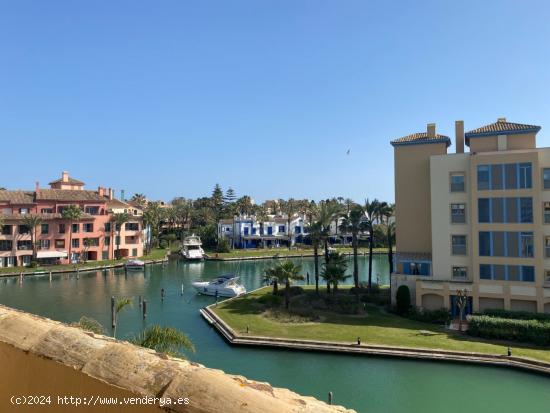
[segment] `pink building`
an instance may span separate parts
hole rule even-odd
[[[0,190],[0,217],[3,224],[0,230],[0,267],[28,265],[32,262],[33,251],[30,230],[23,223],[24,214],[38,214],[42,219],[42,223],[36,229],[37,259],[40,264],[66,263],[81,261],[100,261],[114,258],[118,238],[120,257],[137,257],[143,255],[143,227],[142,212],[135,207],[114,198],[112,189],[99,187],[97,191],[84,190],[84,183],[70,177],[67,172],[63,172],[61,179],[50,182],[50,189],[41,189],[37,183],[35,191],[13,190]],[[76,222],[69,222],[62,218],[62,210],[69,205],[77,205],[82,211],[82,217]],[[127,212],[131,219],[120,228],[116,228],[112,218],[116,212]]]

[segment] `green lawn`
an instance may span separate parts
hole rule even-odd
[[[288,250],[288,248],[280,247],[281,248],[236,249],[226,253],[218,253],[214,251],[209,251],[205,252],[211,257],[216,258],[239,258],[260,257],[267,256],[272,257],[276,255],[282,256],[282,257],[290,255],[313,255],[313,248],[301,248]],[[336,247],[337,250],[342,253],[352,253],[352,247]],[[388,249],[386,248],[376,248],[372,250],[375,253],[387,253]],[[368,254],[368,248],[359,248],[359,254]],[[320,249],[319,253],[320,257],[324,252]]]
[[[222,302],[211,309],[238,333],[243,333],[249,325],[251,335],[297,339],[307,339],[354,343],[359,336],[364,344],[386,345],[393,346],[500,354],[506,354],[508,345],[514,347],[512,354],[550,362],[550,349],[505,342],[492,342],[449,331],[436,325],[418,322],[387,313],[379,308],[372,306],[367,307],[367,315],[345,315],[333,313],[320,312],[321,322],[301,322],[295,323],[280,321],[266,315],[263,305],[257,301],[259,297],[271,293],[268,287],[239,298]],[[432,335],[420,334],[421,329],[429,331]]]
[[[62,265],[58,265],[40,266],[35,268],[25,267],[10,267],[0,268],[0,275],[5,274],[18,273],[22,272],[26,274],[31,274],[36,272],[68,270],[77,268],[74,264],[64,264]],[[84,269],[94,267],[115,265],[124,263],[126,260],[105,260],[101,261],[89,261],[85,263],[78,264],[78,269]],[[139,258],[145,260],[155,260],[164,258],[166,254],[167,250],[163,249],[153,249],[149,254]]]

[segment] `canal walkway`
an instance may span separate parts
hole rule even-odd
[[[209,323],[230,343],[236,345],[276,348],[293,350],[326,352],[387,357],[405,358],[410,359],[468,363],[516,368],[546,375],[550,375],[550,363],[519,357],[505,355],[428,349],[420,348],[399,347],[351,343],[318,341],[314,340],[278,338],[238,334],[211,309],[215,303],[200,310],[201,315]]]

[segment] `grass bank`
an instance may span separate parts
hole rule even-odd
[[[278,338],[318,340],[332,342],[355,342],[359,336],[364,344],[393,346],[414,348],[486,353],[487,354],[506,354],[508,346],[512,346],[514,356],[528,357],[532,359],[550,362],[550,349],[500,341],[492,341],[475,338],[456,332],[447,330],[442,326],[414,321],[386,312],[382,308],[367,304],[366,314],[349,315],[326,311],[316,311],[317,319],[309,319],[299,316],[282,316],[284,310],[275,310],[280,315],[274,316],[273,308],[263,296],[271,295],[271,289],[267,287],[242,297],[222,302],[218,306],[210,308],[238,334],[245,333],[248,325],[251,335]]]
[[[213,251],[207,251],[208,256],[212,258],[225,259],[247,258],[268,257],[278,256],[280,257],[302,255],[306,256],[313,255],[313,248],[296,248],[290,249],[281,247],[279,248],[268,248],[246,249],[236,249],[226,253],[220,253]],[[336,247],[337,251],[344,253],[352,253],[353,251],[351,247]],[[381,254],[387,254],[388,250],[387,248],[375,248],[372,253]],[[359,255],[368,255],[368,248],[359,248]],[[324,252],[320,249],[319,253],[320,257]]]

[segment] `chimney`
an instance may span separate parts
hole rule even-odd
[[[98,188],[98,194],[100,197],[104,197],[105,195],[105,188],[104,188],[100,186]]]
[[[35,184],[35,190],[37,193],[40,189],[40,186],[38,181],[36,181]]]
[[[108,191],[108,196],[109,200],[113,200],[113,192],[112,188],[109,188]]]
[[[436,124],[434,123],[431,123],[427,124],[427,137],[430,138],[435,138],[436,134]]]
[[[62,174],[62,181],[64,182],[68,182],[69,180],[69,175],[68,171],[63,171]]]
[[[456,153],[464,153],[464,121],[462,120],[459,120],[455,121],[455,131],[456,149]]]
[[[497,122],[501,123],[505,123],[506,122],[506,118],[504,117],[500,118],[499,119],[498,117]]]

